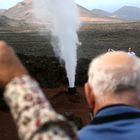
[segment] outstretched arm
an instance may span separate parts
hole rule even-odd
[[[16,56],[13,51],[6,43],[1,41],[0,44],[0,85],[5,88],[5,99],[9,106],[14,119],[17,126],[18,132],[20,139],[27,140],[77,140],[75,128],[66,121],[64,117],[56,113],[53,109],[49,103],[49,102],[44,96],[42,91],[39,86],[37,82],[30,77],[27,71]]]

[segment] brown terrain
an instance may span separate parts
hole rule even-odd
[[[7,10],[0,10],[0,39],[8,42],[14,49],[18,55],[33,77],[38,80],[46,96],[49,100],[57,112],[67,117],[70,121],[74,122],[79,129],[86,124],[90,122],[89,111],[88,106],[84,97],[84,84],[87,80],[87,72],[88,66],[92,58],[93,58],[99,54],[106,52],[109,47],[115,50],[122,50],[127,51],[128,47],[133,47],[137,55],[140,56],[140,22],[135,22],[127,23],[122,21],[118,19],[107,17],[99,16],[92,12],[78,5],[80,13],[80,17],[83,25],[78,33],[80,40],[82,44],[78,49],[78,63],[76,73],[76,80],[75,84],[77,89],[77,94],[73,95],[69,95],[67,91],[68,86],[68,82],[65,70],[63,65],[60,65],[59,61],[54,55],[52,47],[50,43],[50,36],[49,31],[42,26],[38,26],[38,20],[36,23],[32,23],[33,11],[31,8],[31,0],[24,0],[23,2],[19,3],[15,6]],[[18,139],[15,126],[13,122],[12,118],[1,98],[0,99],[0,125],[0,140],[16,140]],[[49,21],[48,25],[51,23]],[[42,31],[40,35],[40,30]]]
[[[24,20],[28,23],[32,23],[33,22],[34,15],[34,10],[32,8],[32,0],[24,0],[24,1],[19,3],[13,7],[7,10],[3,13],[3,15],[8,17],[9,18],[15,19],[18,20]],[[80,13],[80,18],[82,22],[93,22],[93,21],[97,23],[117,23],[115,22],[119,23],[123,21],[121,20],[108,17],[101,17],[95,14],[83,7],[79,5],[77,5]],[[34,19],[34,22],[38,22],[36,23],[40,22],[36,19],[35,21]]]

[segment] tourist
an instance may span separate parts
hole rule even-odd
[[[140,85],[140,59],[137,57],[130,57],[127,53],[119,51],[108,53],[102,55],[96,58],[91,62],[88,75],[88,81],[85,86],[85,92],[88,103],[92,109],[93,115],[94,113],[94,118],[92,122],[84,128],[80,130],[79,134],[80,140],[119,140],[133,140],[131,139],[140,140],[140,134],[139,132],[140,128]]]
[[[135,56],[136,55],[132,48],[128,48],[128,54],[131,56]]]

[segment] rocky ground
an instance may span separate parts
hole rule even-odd
[[[66,116],[68,119],[73,121],[79,128],[86,124],[90,121],[88,107],[85,100],[84,95],[83,85],[87,80],[87,70],[91,59],[101,53],[106,52],[109,47],[115,50],[125,50],[126,52],[129,47],[133,47],[137,55],[140,56],[140,23],[121,23],[119,24],[90,24],[83,26],[79,32],[80,41],[82,42],[82,46],[78,48],[78,64],[76,74],[76,85],[78,94],[75,96],[71,96],[67,94],[67,87],[68,83],[65,71],[64,66],[59,64],[59,60],[54,56],[53,50],[50,44],[50,36],[47,31],[43,30],[41,36],[37,30],[23,30],[11,28],[10,27],[6,28],[0,28],[0,39],[5,40],[12,46],[18,55],[33,77],[38,80],[45,93],[45,94],[52,104],[55,109],[60,113]],[[7,140],[13,139],[16,140],[17,138],[16,130],[9,112],[3,112],[1,107],[0,115],[0,139]],[[2,106],[1,101],[0,104]]]

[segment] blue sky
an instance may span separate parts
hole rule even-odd
[[[9,8],[13,6],[18,2],[23,1],[21,0],[0,0],[0,9],[5,9]]]
[[[120,8],[125,5],[131,6],[135,6],[140,7],[140,0],[75,0],[77,3],[89,9],[102,9],[108,11],[114,11]],[[5,9],[9,8],[13,6],[18,2],[23,1],[21,0],[0,0],[0,7],[1,9]]]

